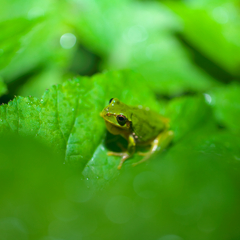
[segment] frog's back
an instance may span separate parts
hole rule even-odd
[[[136,142],[142,143],[146,143],[152,140],[158,136],[161,132],[168,128],[168,119],[165,118],[159,114],[155,112],[148,109],[141,109],[138,107],[134,107],[133,109],[131,118],[132,122],[132,129],[133,133],[136,137],[135,138]]]

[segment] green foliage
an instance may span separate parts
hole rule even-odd
[[[84,77],[65,82],[63,85],[54,86],[45,92],[41,100],[31,97],[17,97],[7,105],[0,106],[0,132],[14,132],[23,135],[31,135],[36,137],[49,144],[59,152],[65,155],[65,161],[78,164],[82,169],[90,159],[98,145],[99,145],[104,134],[104,121],[100,118],[99,113],[105,106],[111,97],[117,97],[134,105],[143,103],[147,106],[151,106],[157,110],[157,105],[154,101],[154,95],[144,87],[144,79],[140,76],[130,71],[123,71],[121,72],[110,72],[90,78]]]
[[[5,94],[7,92],[7,88],[5,84],[0,77],[0,98],[1,96],[1,95]]]
[[[223,1],[222,4],[217,3],[210,3],[202,1],[196,2],[196,8],[192,9],[192,3],[181,4],[171,1],[168,5],[172,9],[183,19],[185,27],[183,31],[183,34],[186,39],[200,51],[222,67],[233,74],[239,76],[240,73],[238,65],[240,60],[239,55],[240,50],[239,45],[236,41],[239,37],[239,27],[237,24],[239,17],[235,9],[235,5],[234,1]],[[202,36],[208,36],[205,38],[199,38],[200,34]],[[194,28],[199,30],[193,31]]]
[[[31,27],[33,23],[23,18],[15,18],[17,19],[13,19],[2,22],[0,24],[1,31],[0,42],[1,55],[0,68],[1,69],[7,65],[15,54],[16,52],[20,50],[20,38],[27,32],[28,32]]]
[[[149,86],[158,92],[165,94],[178,94],[184,91],[203,91],[216,84],[212,78],[196,66],[189,61],[189,57],[187,51],[182,48],[181,44],[174,34],[182,28],[181,23],[173,13],[162,4],[154,2],[146,2],[144,8],[138,3],[129,1],[128,5],[123,1],[119,1],[114,5],[108,4],[107,6],[104,1],[97,1],[92,9],[91,2],[82,13],[81,18],[79,18],[78,31],[83,42],[91,49],[103,55],[106,60],[103,66],[114,68],[129,68],[134,69],[141,73],[149,82]],[[102,36],[102,32],[106,32],[109,34]],[[98,26],[95,22],[96,17],[98,20]],[[100,39],[98,42],[94,39]]]
[[[113,235],[117,239],[125,239],[132,235],[136,236],[140,239],[154,239],[164,237],[168,239],[192,239],[197,236],[200,240],[208,237],[212,239],[225,239],[225,234],[232,238],[238,235],[239,227],[237,223],[239,212],[237,207],[239,196],[239,181],[237,181],[239,172],[239,162],[235,160],[229,161],[230,153],[229,149],[223,147],[223,142],[231,139],[227,134],[215,135],[202,130],[194,130],[180,142],[169,148],[167,152],[152,159],[147,163],[134,168],[127,162],[116,180],[109,182],[106,188],[100,192],[95,192],[91,182],[95,176],[95,183],[101,179],[96,179],[96,175],[84,180],[74,168],[69,168],[61,164],[62,158],[55,155],[47,148],[33,139],[11,135],[7,137],[2,135],[0,139],[1,163],[1,192],[0,227],[2,236],[6,239],[59,239],[97,239],[112,239]],[[116,170],[116,166],[111,166],[110,171]],[[228,219],[233,219],[233,224],[229,223]],[[109,175],[105,174],[105,182]],[[106,157],[105,152],[102,157]]]
[[[238,2],[232,0],[210,1],[182,1],[84,0],[44,1],[2,0],[0,11],[0,98],[0,152],[0,239],[11,240],[37,239],[42,240],[117,239],[199,240],[206,239],[213,240],[238,239],[240,235],[239,226],[239,195],[240,156],[239,139],[240,129],[238,121],[240,115],[239,28]],[[169,147],[161,152],[157,152],[145,163],[132,167],[141,157],[136,154],[124,163],[121,170],[116,169],[121,158],[107,155],[107,151],[121,151],[118,142],[126,148],[127,142],[120,136],[114,136],[107,132],[103,120],[99,114],[113,96],[130,105],[142,105],[151,108],[169,118],[174,137]]]
[[[225,126],[234,133],[240,133],[239,119],[240,105],[239,106],[240,100],[240,88],[239,84],[235,83],[227,87],[227,88],[223,87],[215,89],[212,92],[212,103],[215,115],[221,125]]]
[[[60,186],[63,186],[67,171],[64,170],[60,160],[62,158],[53,154],[50,149],[33,139],[10,134],[7,136],[1,135],[0,142],[1,161],[0,168],[1,195],[0,202],[1,206],[0,211],[0,226],[1,238],[6,239],[38,239],[47,234],[47,226],[46,222],[52,221],[51,205],[55,203],[58,199],[62,197],[62,190]]]

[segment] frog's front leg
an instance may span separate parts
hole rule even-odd
[[[133,162],[133,166],[135,166],[143,162],[147,161],[152,154],[157,151],[161,151],[165,149],[170,143],[171,142],[174,135],[173,131],[169,130],[171,131],[165,131],[161,133],[156,137],[152,143],[150,151],[145,153],[139,153],[139,155],[146,156],[143,159],[138,162],[134,163]]]
[[[136,145],[135,140],[133,136],[133,135],[130,134],[128,138],[128,148],[126,152],[116,153],[118,152],[108,152],[108,155],[111,156],[120,156],[122,157],[120,162],[118,166],[119,171],[120,170],[122,166],[123,163],[134,154]]]

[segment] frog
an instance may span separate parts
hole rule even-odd
[[[128,141],[127,149],[122,149],[122,152],[113,152],[109,151],[107,154],[110,156],[117,156],[121,157],[120,163],[117,168],[120,170],[122,166],[125,161],[133,156],[136,151],[136,146],[150,146],[149,151],[145,152],[137,152],[138,155],[143,156],[141,160],[132,164],[134,166],[135,166],[146,161],[156,152],[160,150],[164,150],[171,142],[173,138],[174,134],[169,125],[169,119],[161,115],[147,107],[143,107],[142,105],[135,106],[131,106],[126,104],[122,102],[117,98],[111,98],[108,105],[101,111],[100,116],[104,119],[106,127],[109,132],[114,135],[120,135]]]

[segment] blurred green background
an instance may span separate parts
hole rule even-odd
[[[0,0],[0,103],[5,105],[0,108],[0,178],[1,186],[0,209],[0,239],[7,240],[17,239],[62,240],[97,239],[209,240],[240,240],[240,168],[239,125],[240,109],[240,2],[231,0],[185,0],[180,1],[108,0]],[[110,98],[118,96],[126,103],[147,105],[170,118],[175,137],[171,146],[164,152],[153,157],[150,161],[135,168],[131,167],[132,160],[128,160],[120,172],[116,168],[120,158],[106,156],[109,138],[112,146],[111,136],[105,135],[103,121],[97,117]],[[71,102],[75,92],[91,93],[80,100],[85,103],[76,115],[86,119],[88,123],[80,122],[77,134],[86,140],[83,151],[88,151],[81,166],[64,163],[64,153],[53,151],[54,145],[65,150],[67,145],[51,130],[41,133],[49,136],[38,139],[29,134],[36,118],[43,107],[40,103],[45,98],[46,109],[48,99],[56,99],[56,93],[63,91],[61,110],[64,116],[65,92]],[[117,71],[123,69],[131,70],[109,73],[91,78],[79,78],[69,87],[50,86],[63,83],[78,76],[89,76],[110,70]],[[25,103],[32,106],[32,112],[19,105]],[[29,120],[29,126],[22,125],[24,117]],[[12,101],[15,95],[25,97]],[[3,129],[7,121],[10,128]],[[13,115],[5,118],[8,112]],[[10,130],[21,134],[12,134]]]

